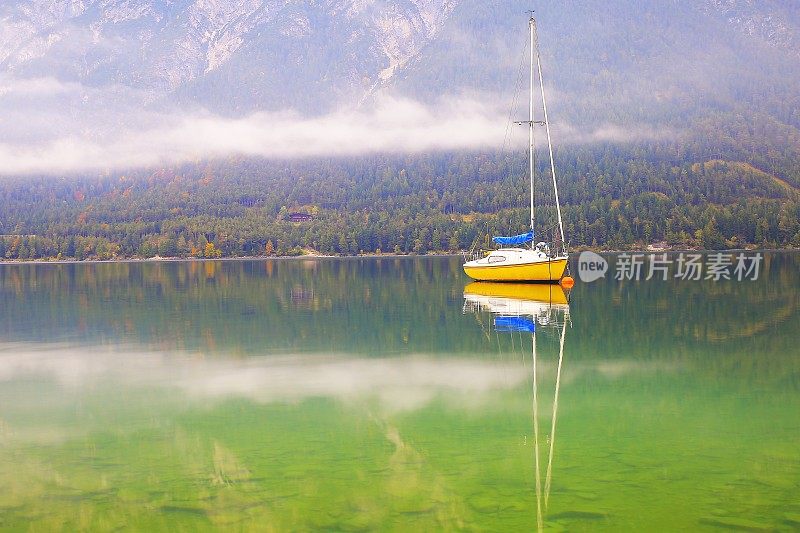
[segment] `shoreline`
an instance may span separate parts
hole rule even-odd
[[[292,256],[248,256],[209,258],[187,257],[124,258],[117,258],[104,260],[96,259],[79,260],[75,259],[4,259],[0,260],[0,265],[47,264],[101,264],[195,262],[212,262],[282,260],[337,259],[393,258],[454,257],[462,256],[468,252],[458,252],[456,253],[399,254],[390,253],[380,254],[340,255],[310,254]],[[585,251],[591,251],[601,255],[606,254],[612,254],[633,253],[638,254],[685,253],[689,252],[698,253],[713,253],[758,252],[781,253],[795,253],[800,252],[799,248],[737,248],[717,250],[690,248],[683,248],[632,250],[607,250],[588,248],[583,248],[569,253],[570,257],[574,257]]]

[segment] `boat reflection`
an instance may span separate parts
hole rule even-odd
[[[464,288],[464,310],[474,312],[488,311],[495,315],[495,326],[502,325],[508,322],[507,318],[531,319],[543,326],[570,320],[569,314],[568,293],[561,286],[554,284],[494,283],[490,282],[472,282]],[[500,330],[505,333],[511,330]]]
[[[571,322],[569,311],[569,293],[557,285],[541,285],[474,282],[464,288],[464,312],[489,312],[494,315],[493,325],[496,333],[527,333],[531,334],[532,384],[532,410],[534,441],[535,486],[537,515],[537,530],[541,532],[544,528],[544,517],[548,509],[552,478],[552,470],[556,436],[557,416],[560,386],[564,357],[564,346],[567,327]],[[547,444],[547,460],[544,483],[542,483],[540,452],[540,443],[545,436],[539,433],[539,378],[537,374],[538,359],[537,350],[537,336],[556,336],[559,348],[549,436],[544,440]]]

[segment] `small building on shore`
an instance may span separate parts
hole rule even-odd
[[[314,217],[311,214],[302,212],[292,212],[287,214],[286,219],[291,222],[307,222],[313,220]]]

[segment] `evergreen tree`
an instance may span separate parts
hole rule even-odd
[[[724,249],[726,245],[725,239],[718,229],[716,219],[713,215],[702,229],[701,238],[702,245],[705,249],[714,250]]]

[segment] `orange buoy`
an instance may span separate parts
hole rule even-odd
[[[561,286],[567,289],[569,289],[573,287],[575,282],[573,278],[569,276],[565,276],[561,281]]]

